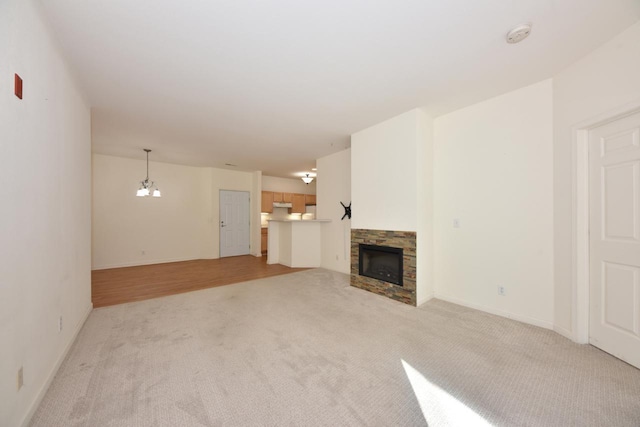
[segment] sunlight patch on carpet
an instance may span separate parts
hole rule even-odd
[[[424,417],[429,426],[468,426],[489,427],[492,425],[460,401],[429,381],[418,371],[405,361],[401,359],[403,367],[412,387],[421,409]]]

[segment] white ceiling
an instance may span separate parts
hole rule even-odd
[[[270,0],[189,0],[41,0],[42,6],[92,106],[93,152],[144,159],[143,147],[152,148],[151,160],[201,166],[225,167],[225,163],[235,164],[239,170],[262,170],[265,175],[288,177],[313,168],[315,159],[348,147],[350,134],[418,106],[435,116],[549,77],[640,19],[640,0]],[[522,22],[533,22],[532,35],[520,44],[510,45],[504,41],[508,29]]]

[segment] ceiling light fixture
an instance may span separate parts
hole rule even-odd
[[[530,35],[531,29],[531,23],[525,23],[517,26],[508,32],[506,37],[507,43],[512,44],[519,43]]]
[[[306,185],[307,183],[307,185],[312,182],[314,178],[309,176],[308,172],[306,175],[306,176],[301,178]]]
[[[140,182],[140,186],[135,196],[141,197],[145,197],[151,195],[154,197],[161,197],[161,193],[159,189],[153,181],[149,181],[149,155],[150,149],[143,149],[146,153],[147,170],[146,179]]]

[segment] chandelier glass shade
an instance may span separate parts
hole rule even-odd
[[[137,197],[145,197],[150,196],[157,197],[161,197],[161,193],[159,189],[154,182],[149,180],[149,155],[150,149],[143,149],[146,153],[147,171],[146,178],[140,182],[140,186],[136,194]]]
[[[306,185],[307,183],[307,185],[312,182],[314,178],[309,176],[309,174],[306,174],[306,176],[301,178]]]

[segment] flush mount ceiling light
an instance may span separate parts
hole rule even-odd
[[[307,185],[312,182],[314,178],[309,176],[308,172],[306,175],[306,176],[301,178],[306,185],[307,183]]]
[[[531,23],[525,23],[517,26],[508,32],[506,37],[507,43],[513,44],[518,43],[528,37],[531,31]]]
[[[146,153],[147,170],[146,179],[140,182],[140,186],[136,194],[136,196],[140,197],[144,197],[152,195],[154,197],[161,197],[161,193],[159,189],[153,181],[149,181],[149,155],[150,149],[143,149]]]

